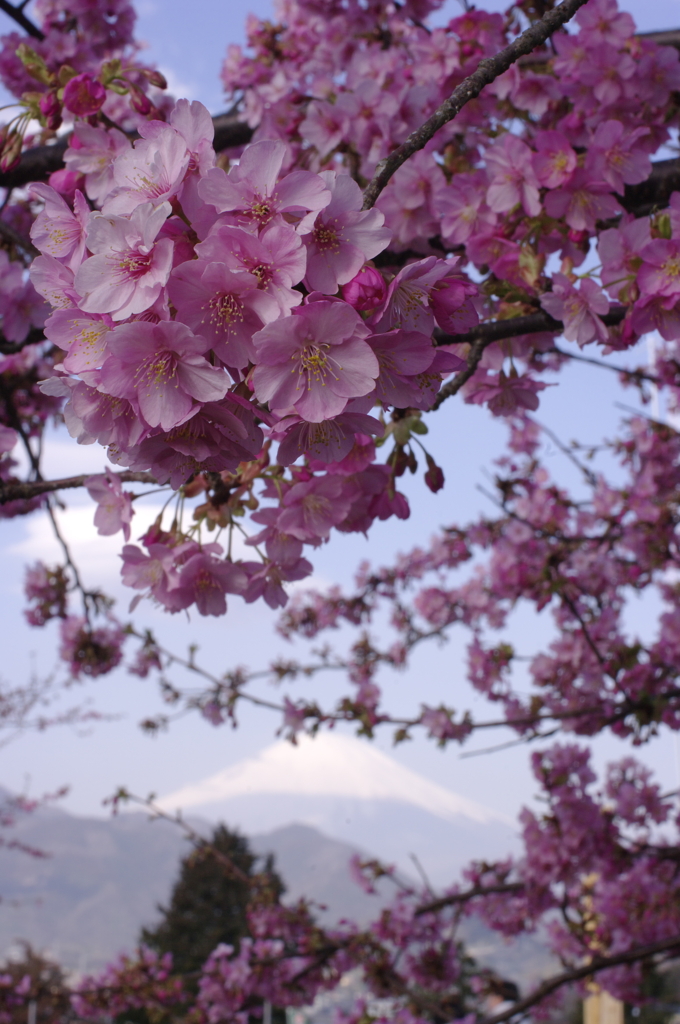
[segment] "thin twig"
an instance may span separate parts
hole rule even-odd
[[[565,24],[588,0],[564,0],[558,7],[546,13],[540,20],[529,27],[508,46],[493,57],[482,59],[474,73],[466,78],[423,125],[410,134],[407,139],[384,160],[380,162],[376,174],[365,190],[363,209],[370,209],[392,176],[407,159],[423,148],[442,127],[454,118],[467,103],[478,96],[485,87],[506,71],[522,56],[531,52],[544,43],[551,35]]]
[[[71,489],[84,486],[86,481],[95,474],[90,473],[77,476],[48,481],[48,480],[25,481],[6,483],[0,481],[0,504],[15,500],[27,500],[45,493],[50,493],[65,489]],[[149,472],[124,471],[115,475],[123,482],[135,482],[153,484],[158,484],[156,478]]]
[[[498,1014],[481,1019],[477,1024],[499,1024],[523,1013],[544,999],[553,992],[567,984],[583,979],[607,969],[624,964],[642,961],[658,954],[680,949],[680,935],[645,946],[636,947],[624,952],[606,957],[595,957],[588,963],[580,967],[565,971],[546,980],[525,998],[519,1000],[506,1010]]]

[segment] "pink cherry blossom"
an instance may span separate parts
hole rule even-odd
[[[305,281],[309,290],[317,290],[326,294],[335,294],[339,286],[346,284],[358,273],[365,261],[375,256],[388,245],[391,235],[390,230],[384,227],[384,215],[377,209],[362,211],[362,193],[355,181],[348,175],[336,175],[332,172],[325,172],[322,176],[332,194],[330,202],[317,217],[310,236],[305,237],[307,248],[307,268]]]
[[[133,148],[123,150],[113,161],[114,187],[102,207],[102,211],[106,216],[131,214],[141,204],[151,204],[155,206],[167,203],[179,192],[190,163],[190,156],[184,138],[169,125],[151,122],[140,129],[143,138],[136,141]]]
[[[562,132],[550,130],[537,133],[534,142],[537,151],[532,158],[533,166],[540,184],[551,189],[557,188],[565,184],[570,178],[577,165],[577,155]]]
[[[207,263],[202,260],[185,262],[175,269],[169,281],[168,292],[181,320],[204,339],[227,366],[242,368],[254,359],[253,335],[269,322],[277,320],[281,309],[273,295],[258,288],[258,279],[250,273],[235,273],[227,269],[225,263]]]
[[[105,474],[91,477],[86,480],[85,485],[91,498],[97,503],[97,509],[95,513],[94,522],[99,534],[107,536],[114,534],[122,530],[125,540],[129,540],[131,519],[134,514],[130,492],[123,491],[120,477],[107,469]]]
[[[287,315],[294,306],[299,305],[302,300],[301,292],[291,287],[303,279],[306,266],[307,252],[298,233],[291,226],[276,217],[257,237],[242,229],[218,222],[205,240],[196,245],[195,251],[203,261],[223,263],[230,271],[245,271],[256,279],[258,288],[270,294],[276,299],[282,315]]]
[[[600,317],[609,311],[609,302],[604,294],[594,281],[588,278],[582,280],[578,289],[565,275],[558,273],[553,276],[553,292],[541,295],[541,304],[553,317],[564,322],[564,335],[567,340],[575,341],[582,346],[596,339],[606,343],[608,337],[608,332]]]
[[[171,322],[152,323],[137,321],[117,327],[110,335],[107,344],[109,355],[101,370],[102,388],[111,396],[129,399],[149,426],[168,430],[182,423],[198,410],[199,404],[222,398],[228,389],[228,378],[222,370],[212,366],[204,357],[207,345],[203,339],[196,336],[183,324]]]
[[[173,243],[170,238],[156,239],[171,209],[170,204],[165,202],[157,206],[151,203],[138,204],[129,219],[119,216],[92,215],[88,229],[87,244],[93,255],[82,264],[76,274],[75,287],[82,298],[78,305],[85,313],[110,313],[115,321],[119,321],[144,311],[157,299],[169,277],[172,266]]]
[[[368,394],[372,390],[379,371],[377,360],[365,340],[369,331],[357,313],[342,302],[318,301],[298,308],[291,316],[269,325],[254,336],[257,363],[252,379],[258,401],[269,402],[271,408],[285,412],[294,408],[303,419],[314,423],[336,416],[344,410],[348,399]]]
[[[62,197],[49,185],[35,184],[31,191],[45,202],[45,206],[36,219],[31,229],[31,238],[36,247],[43,253],[64,261],[75,272],[82,262],[85,252],[85,239],[90,213],[86,200],[80,192],[76,190],[74,202],[75,208],[73,213]]]
[[[299,170],[278,179],[286,153],[285,144],[278,142],[257,142],[246,148],[238,165],[227,174],[219,168],[211,169],[199,185],[199,194],[205,202],[215,207],[219,213],[230,213],[236,225],[258,230],[264,227],[278,214],[284,214],[295,222],[300,233],[310,230],[317,212],[329,203],[330,193],[323,179],[311,172]]]
[[[514,135],[507,133],[486,151],[486,161],[489,169],[490,183],[487,193],[487,201],[491,210],[497,213],[503,213],[520,204],[528,216],[537,216],[541,209],[539,197],[539,183],[533,168],[531,151],[527,145]]]

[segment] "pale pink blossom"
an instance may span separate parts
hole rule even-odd
[[[248,227],[256,231],[264,227],[278,214],[283,214],[302,233],[309,231],[319,210],[325,207],[330,200],[330,193],[321,176],[299,169],[278,179],[286,153],[285,143],[263,141],[247,146],[238,164],[227,173],[219,168],[210,169],[199,185],[199,194],[205,202],[215,207],[219,213],[230,213],[236,226]]]
[[[79,373],[100,367],[106,354],[106,339],[113,326],[111,318],[106,315],[87,314],[77,309],[55,310],[45,324],[45,333],[47,338],[67,353],[64,359],[64,368],[70,373]]]
[[[156,206],[169,202],[180,190],[189,166],[190,156],[184,138],[169,125],[156,122],[140,124],[140,133],[143,137],[135,142],[134,148],[125,150],[116,157],[113,166],[114,188],[103,204],[102,211],[106,216],[131,214],[141,203]]]
[[[35,246],[43,253],[64,261],[75,272],[82,262],[86,247],[85,241],[90,211],[87,202],[81,192],[75,191],[74,212],[68,206],[60,194],[48,185],[37,183],[32,186],[31,191],[44,201],[44,206],[31,227],[31,238]]]
[[[164,202],[157,206],[152,203],[139,204],[129,217],[92,214],[87,237],[88,248],[94,254],[81,265],[76,275],[75,286],[82,298],[78,305],[83,311],[94,313],[110,313],[115,321],[119,321],[145,311],[156,301],[169,277],[172,266],[173,244],[170,238],[156,239],[171,210],[170,203]]]
[[[131,144],[123,133],[114,128],[108,130],[79,122],[75,127],[69,146],[64,156],[64,160],[68,169],[85,175],[86,189],[87,194],[93,201],[101,203],[111,191],[114,185],[113,166],[116,157],[131,148]]]
[[[606,296],[595,282],[588,278],[582,279],[578,289],[564,274],[556,273],[553,277],[553,292],[541,294],[541,304],[551,316],[564,322],[564,335],[567,340],[576,342],[582,346],[597,339],[605,344],[609,338],[607,329],[600,317],[609,311],[609,302]]]
[[[358,273],[365,261],[375,256],[387,246],[391,237],[391,231],[384,227],[384,215],[377,209],[362,211],[362,193],[355,181],[348,175],[337,175],[333,172],[325,172],[321,176],[332,194],[330,202],[317,217],[311,234],[304,237],[307,249],[307,268],[305,280],[308,288],[328,294],[336,294],[339,286],[346,284]]]

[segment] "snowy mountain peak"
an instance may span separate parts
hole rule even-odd
[[[334,733],[323,733],[315,737],[301,736],[296,747],[285,741],[276,742],[259,753],[198,782],[184,786],[158,801],[164,810],[171,812],[209,805],[232,798],[258,794],[277,794],[340,797],[366,801],[386,800],[405,802],[446,820],[465,818],[481,824],[506,820],[498,813],[465,798],[409,769],[365,741]]]

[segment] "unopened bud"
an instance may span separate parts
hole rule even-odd
[[[95,114],[100,110],[106,100],[106,90],[101,83],[87,74],[81,74],[71,79],[65,86],[63,96],[64,106],[72,113],[83,117]]]
[[[383,303],[387,293],[387,289],[384,279],[377,269],[366,264],[354,278],[342,287],[342,295],[344,300],[359,311],[373,310]]]
[[[143,74],[151,85],[159,89],[164,90],[168,88],[168,84],[164,75],[159,71],[155,69],[144,69]]]
[[[59,128],[62,122],[61,105],[59,101],[55,90],[50,90],[42,96],[39,102],[39,108],[48,129],[55,131]]]
[[[29,75],[44,84],[49,85],[52,83],[53,77],[42,57],[32,48],[23,42],[16,50],[16,55],[21,61]]]
[[[6,173],[16,167],[20,160],[22,151],[23,137],[19,132],[11,131],[5,135],[0,152],[0,171]]]
[[[138,86],[128,83],[131,105],[136,112],[143,116],[147,116],[154,107],[150,100],[142,90]]]

